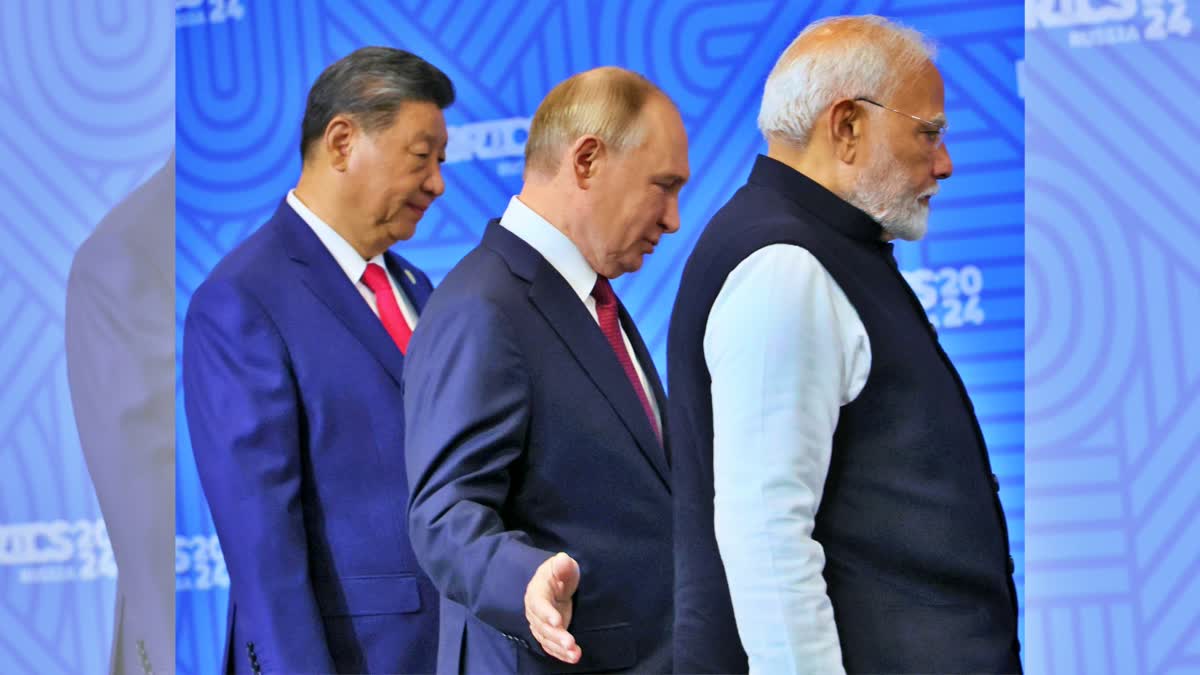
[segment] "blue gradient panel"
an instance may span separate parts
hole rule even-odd
[[[173,35],[171,9],[128,0],[99,3],[8,0],[0,3],[0,148],[5,158],[0,177],[0,404],[0,670],[9,673],[101,673],[107,670],[113,630],[116,566],[77,428],[68,382],[65,332],[68,278],[76,251],[110,210],[162,165],[174,141]]]
[[[427,212],[414,239],[397,247],[438,281],[477,242],[488,219],[499,216],[520,185],[523,144],[534,109],[551,87],[577,71],[611,63],[640,71],[658,84],[678,103],[689,133],[692,180],[682,194],[682,230],[663,241],[638,274],[619,278],[614,288],[631,311],[662,371],[669,314],[684,261],[706,221],[746,179],[755,155],[766,148],[755,124],[763,82],[779,53],[811,20],[835,14],[879,12],[929,33],[939,44],[951,130],[948,142],[957,168],[936,199],[927,240],[898,246],[901,266],[921,298],[975,398],[1008,514],[1019,590],[1024,584],[1024,373],[1023,104],[1018,91],[1017,64],[1024,56],[1023,7],[1020,2],[935,2],[659,1],[553,2],[546,0],[474,2],[213,2],[177,10],[178,125],[177,318],[180,333],[190,295],[220,257],[262,223],[299,176],[298,136],[307,88],[325,66],[361,45],[382,44],[411,50],[439,66],[454,80],[460,99],[446,114],[451,133],[445,195]],[[185,544],[178,558],[178,667],[182,673],[208,673],[219,667],[228,584],[194,466],[181,408],[178,404],[178,535]]]
[[[1197,158],[1200,154],[1200,35],[1196,2],[1142,0],[1100,3],[1040,3],[1027,12],[1027,295],[1028,517],[1027,664],[1031,672],[1110,674],[1200,673],[1200,377],[1200,318],[1196,311],[1200,288]]]

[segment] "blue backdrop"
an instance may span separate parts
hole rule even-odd
[[[898,247],[901,266],[921,297],[972,392],[990,447],[1010,525],[1019,589],[1023,584],[1024,521],[1023,404],[1023,124],[1016,65],[1023,55],[1022,5],[1018,2],[615,1],[601,2],[321,2],[276,3],[227,0],[177,12],[178,123],[177,312],[179,332],[191,293],[220,257],[266,219],[299,175],[298,130],[307,89],[324,66],[360,46],[382,44],[413,50],[446,71],[458,88],[459,100],[446,114],[452,138],[445,170],[448,191],[426,214],[414,239],[398,246],[437,281],[477,241],[488,218],[498,216],[520,185],[521,155],[530,117],[545,92],[570,74],[599,65],[616,64],[640,71],[661,86],[678,104],[689,132],[692,181],[682,194],[682,231],[665,239],[640,273],[621,278],[615,288],[631,311],[663,371],[668,318],[683,263],[706,220],[744,180],[763,143],[755,125],[763,81],[780,52],[809,21],[832,14],[877,13],[895,17],[931,35],[939,44],[956,172],[936,200],[927,240]],[[212,526],[195,474],[181,407],[178,403],[178,662],[181,672],[210,673],[220,661],[228,579],[219,561]]]
[[[1031,6],[1027,16],[1027,354],[1028,514],[1027,664],[1032,672],[1200,673],[1200,367],[1200,315],[1196,312],[1200,289],[1200,219],[1200,173],[1196,168],[1200,150],[1200,17],[1194,1],[1127,0],[1085,3],[1045,2]]]
[[[69,275],[77,249],[115,205],[164,164],[174,139],[174,38],[171,8],[131,0],[100,3],[76,3],[11,0],[0,3],[0,151],[5,159],[0,170],[0,398],[0,671],[11,673],[102,673],[108,667],[117,569],[85,461],[68,385],[65,329]],[[92,266],[91,289],[103,289],[116,271],[128,271],[128,261],[105,259]],[[171,212],[164,208],[154,222],[164,243],[170,240]],[[88,307],[104,311],[122,303],[120,299],[93,297]],[[169,432],[170,418],[152,424]],[[106,448],[93,437],[89,447],[102,452]],[[155,506],[170,510],[169,499]],[[156,258],[169,261],[169,251]]]
[[[1200,109],[1200,12],[1188,0],[1029,0],[1024,9],[1013,1],[801,2],[402,2],[176,0],[175,5],[151,0],[64,1],[5,0],[0,5],[0,142],[7,158],[0,176],[0,539],[0,670],[17,673],[98,673],[108,664],[115,573],[106,532],[84,463],[66,379],[64,332],[67,267],[97,222],[162,164],[172,142],[176,39],[179,47],[179,182],[178,317],[194,287],[216,260],[260,222],[298,175],[297,128],[307,86],[324,65],[360,45],[375,43],[413,48],[442,66],[458,83],[462,101],[448,113],[455,137],[448,195],[433,208],[406,252],[440,277],[516,188],[524,126],[543,92],[573,71],[609,62],[641,69],[681,103],[691,136],[694,183],[684,190],[684,229],[662,245],[643,273],[617,284],[662,362],[663,331],[680,264],[705,219],[741,181],[761,143],[752,124],[761,82],[779,50],[810,19],[834,13],[878,12],[903,19],[941,41],[957,173],[936,201],[928,240],[900,246],[900,259],[935,319],[949,325],[940,332],[976,399],[999,471],[1019,568],[1028,573],[1026,659],[1029,673],[1200,673],[1200,355],[1198,244]],[[227,583],[180,423],[177,562],[180,672],[211,673],[218,665]],[[1028,496],[1022,457],[1022,378],[1028,411]]]

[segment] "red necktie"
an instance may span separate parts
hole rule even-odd
[[[363,274],[362,281],[375,295],[379,316],[385,329],[395,342],[402,353],[406,353],[407,348],[412,331],[408,323],[405,319],[397,302],[385,270],[377,264],[371,263],[367,267]]]
[[[639,399],[653,430],[661,443],[661,434],[652,408],[635,369],[633,362],[624,342],[620,329],[617,297],[615,295],[607,278],[598,275],[592,294],[595,299],[599,325],[615,354]]]

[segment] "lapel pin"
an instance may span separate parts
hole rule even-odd
[[[414,275],[411,270],[405,269],[404,272],[407,277],[411,285],[416,285],[417,281]]]

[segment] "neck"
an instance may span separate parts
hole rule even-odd
[[[344,215],[345,211],[340,205],[335,191],[330,189],[328,185],[310,175],[308,171],[303,171],[294,190],[295,195],[308,209],[325,223],[354,248],[357,253],[365,260],[370,260],[384,251],[375,243],[366,241],[346,223],[350,220]]]
[[[840,177],[834,169],[835,163],[810,142],[807,146],[801,147],[795,143],[779,139],[769,139],[767,156],[794,169],[838,196],[847,195],[847,190]]]
[[[570,197],[573,193],[574,186],[558,183],[559,176],[548,179],[537,177],[531,180],[527,175],[527,179],[518,198],[528,207],[542,217],[571,241],[593,270],[602,275],[602,260],[592,255],[593,250],[585,229],[588,225],[586,210],[579,202],[572,202]]]
[[[568,205],[562,196],[563,190],[555,186],[552,180],[535,179],[527,180],[518,196],[521,202],[539,215],[570,239],[579,247],[579,243],[572,234],[573,228],[567,215],[569,211]]]
[[[767,156],[796,170],[844,200],[851,191],[849,186],[832,168],[837,164],[827,155],[812,147],[813,143],[803,148],[794,143],[778,139],[769,139]],[[881,240],[885,242],[892,241],[898,237],[886,228],[882,228]]]

